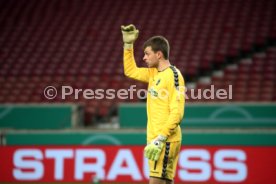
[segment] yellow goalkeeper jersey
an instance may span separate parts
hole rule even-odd
[[[147,142],[151,141],[159,135],[162,135],[168,137],[168,142],[180,141],[182,138],[180,124],[184,114],[185,92],[184,85],[184,81],[183,77],[178,69],[173,66],[171,66],[163,71],[159,72],[156,68],[145,68],[137,67],[134,57],[133,49],[124,49],[124,72],[127,77],[144,82],[148,83],[147,104]]]

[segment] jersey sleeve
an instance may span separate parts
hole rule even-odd
[[[168,76],[168,80],[167,83],[168,87],[169,103],[169,116],[161,131],[161,135],[168,137],[171,135],[180,124],[182,120],[184,114],[185,94],[184,84],[184,80],[180,73],[175,70],[174,69],[173,75]]]
[[[137,67],[134,57],[133,49],[124,49],[124,73],[127,77],[140,81],[148,83],[149,80],[150,70],[149,68],[143,68]]]

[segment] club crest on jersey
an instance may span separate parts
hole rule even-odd
[[[152,88],[151,87],[148,91],[148,92],[151,96],[158,97],[158,92],[156,91]]]

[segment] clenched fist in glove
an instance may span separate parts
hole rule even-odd
[[[123,37],[124,47],[125,49],[129,49],[133,48],[133,45],[135,41],[138,37],[139,32],[133,24],[131,24],[126,26],[122,25],[121,28],[122,33]]]

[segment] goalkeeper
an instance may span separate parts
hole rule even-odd
[[[124,72],[127,77],[143,82],[148,83],[147,106],[147,145],[144,150],[145,157],[147,157],[149,161],[150,173],[150,184],[172,184],[175,173],[179,153],[181,145],[182,134],[181,133],[180,123],[183,117],[184,111],[184,80],[179,70],[174,66],[170,64],[169,57],[169,43],[163,36],[155,36],[146,41],[143,46],[144,52],[143,60],[147,64],[148,68],[137,67],[134,57],[134,51],[133,46],[135,41],[138,37],[139,32],[134,25],[129,25],[127,26],[121,26],[124,45]]]

